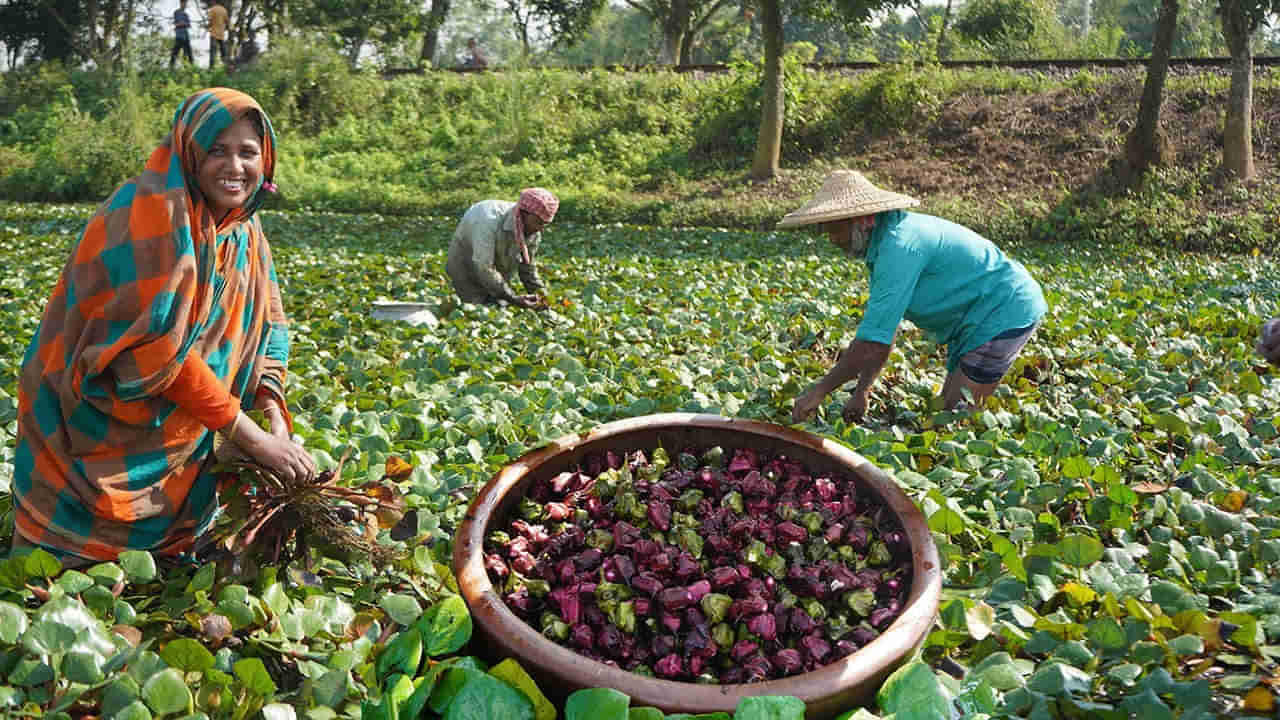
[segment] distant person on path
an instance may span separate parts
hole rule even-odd
[[[173,68],[180,52],[184,53],[189,64],[194,64],[194,60],[189,35],[190,19],[186,11],[186,0],[180,0],[179,6],[173,15],[175,38],[169,62],[169,69]]]
[[[524,308],[536,308],[542,305],[545,288],[536,268],[535,260],[540,241],[540,233],[554,218],[560,201],[550,191],[540,188],[529,188],[521,191],[518,201],[486,200],[472,205],[464,214],[454,233],[448,252],[446,270],[455,291],[464,303],[494,303],[501,300]],[[524,288],[531,294],[517,295],[509,283],[513,273],[518,273]]]
[[[17,437],[12,484],[15,518],[14,548],[38,545],[62,557],[67,566],[115,559],[124,550],[148,550],[164,556],[185,553],[211,524],[218,504],[213,446],[215,432],[224,439],[219,455],[229,446],[289,483],[313,477],[317,467],[308,452],[290,439],[291,421],[284,393],[290,334],[270,249],[256,213],[272,186],[276,157],[275,137],[265,111],[249,96],[228,88],[211,88],[190,95],[176,111],[170,133],[153,152],[141,174],[125,182],[98,208],[70,253],[23,360],[19,380]],[[264,412],[271,429],[265,432],[245,413],[255,409]]]
[[[780,229],[819,223],[833,244],[866,262],[869,272],[869,299],[854,339],[829,372],[794,402],[793,421],[800,422],[814,413],[826,396],[854,378],[859,380],[842,412],[848,422],[860,421],[868,407],[868,392],[887,361],[897,329],[904,316],[948,347],[947,375],[941,394],[946,409],[954,409],[964,398],[965,388],[979,405],[995,389],[1048,310],[1040,286],[1020,263],[1006,256],[994,244],[969,229],[944,219],[904,210],[919,204],[914,198],[876,188],[859,172],[835,171],[809,203],[781,219]]]
[[[1272,364],[1280,366],[1280,318],[1273,318],[1262,326],[1261,336],[1256,348],[1259,353]]]
[[[210,39],[210,52],[209,67],[214,68],[216,58],[221,58],[223,65],[227,64],[228,53],[226,39],[229,18],[227,9],[217,0],[210,0],[208,11],[208,16]]]
[[[488,65],[488,58],[480,47],[476,38],[473,37],[468,40],[467,45],[468,53],[464,63],[464,67],[469,68],[486,68]]]
[[[253,29],[248,28],[246,40],[240,45],[235,58],[229,67],[233,73],[250,65],[256,60],[260,52]]]

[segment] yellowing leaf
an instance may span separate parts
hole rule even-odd
[[[1169,489],[1170,485],[1161,484],[1148,481],[1144,481],[1136,484],[1130,488],[1135,492],[1141,494],[1157,494],[1165,492]]]
[[[413,471],[413,466],[404,460],[396,456],[388,456],[385,462],[385,477],[388,479],[398,480],[406,478]]]
[[[1273,694],[1266,686],[1257,685],[1246,694],[1243,704],[1245,710],[1253,712],[1271,713],[1275,706],[1275,699]]]
[[[1067,582],[1059,589],[1067,595],[1075,606],[1080,606],[1093,601],[1097,598],[1097,593],[1092,589],[1074,582]]]
[[[1248,499],[1249,494],[1242,490],[1234,490],[1223,497],[1219,504],[1220,509],[1230,512],[1240,512],[1243,508]]]
[[[503,681],[516,689],[526,696],[534,706],[535,720],[555,720],[557,713],[555,707],[538,688],[535,682],[514,658],[507,658],[491,669],[489,674]]]

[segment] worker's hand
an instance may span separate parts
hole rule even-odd
[[[868,405],[868,392],[865,390],[859,390],[855,389],[845,404],[842,413],[843,420],[848,423],[860,423],[866,412]]]
[[[825,399],[826,395],[815,385],[795,400],[792,413],[792,423],[798,423],[802,422],[811,416]]]
[[[1260,339],[1256,348],[1259,353],[1271,363],[1280,366],[1280,318],[1273,318],[1263,325],[1260,335]]]
[[[516,299],[516,304],[523,308],[532,309],[539,309],[545,306],[545,301],[539,296],[535,294],[520,295]]]
[[[233,434],[229,439],[237,445],[246,455],[287,483],[291,483],[309,480],[316,474],[315,462],[305,448],[289,439],[287,429],[283,437],[275,435],[276,428],[273,422],[273,433],[267,433],[242,412],[236,423]]]

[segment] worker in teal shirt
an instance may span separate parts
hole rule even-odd
[[[806,206],[782,218],[779,228],[819,224],[836,246],[865,259],[869,270],[870,296],[855,338],[830,371],[794,402],[793,420],[798,423],[812,414],[828,394],[854,379],[859,380],[843,410],[846,421],[859,421],[867,409],[869,391],[887,361],[898,326],[904,317],[948,347],[947,376],[941,393],[945,408],[954,409],[964,398],[966,389],[978,405],[995,389],[1048,310],[1040,286],[1024,267],[974,231],[944,219],[904,210],[919,204],[915,198],[879,189],[858,172],[835,171]]]

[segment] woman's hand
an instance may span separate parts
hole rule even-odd
[[[816,384],[795,400],[792,415],[792,423],[798,423],[802,422],[812,415],[820,405],[827,395]]]
[[[272,433],[267,433],[242,412],[236,424],[231,440],[250,458],[288,483],[310,480],[316,473],[315,461],[303,447],[295,443],[289,438],[287,426],[282,413],[279,421],[272,417]]]

